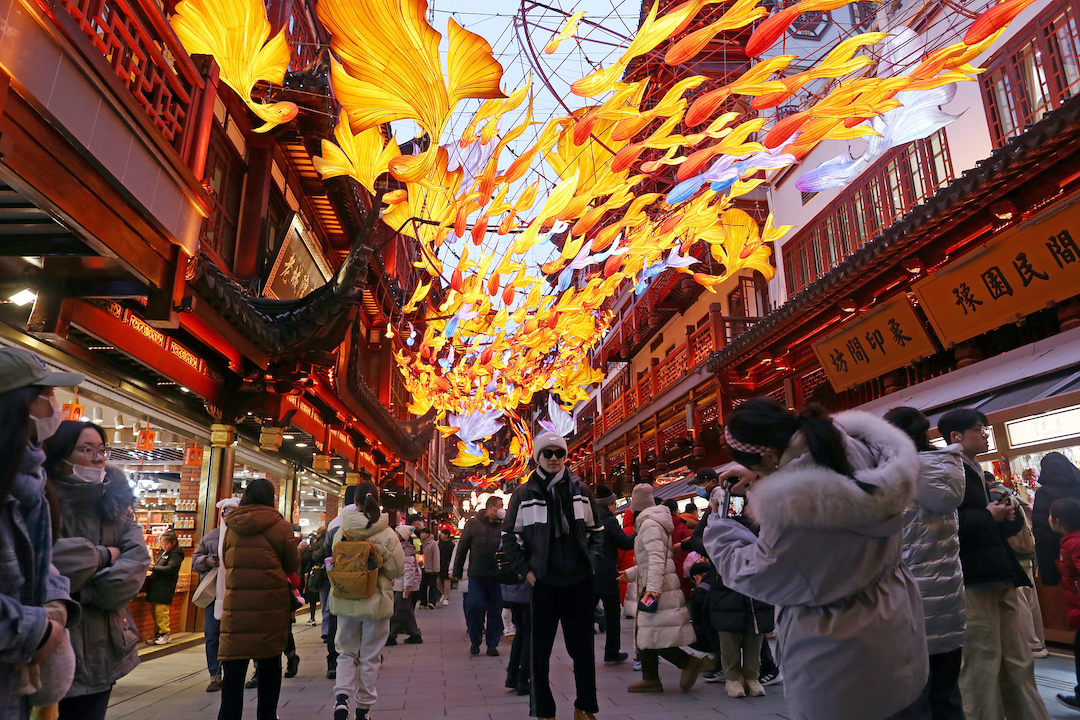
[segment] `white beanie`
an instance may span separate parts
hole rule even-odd
[[[655,505],[653,491],[653,487],[647,483],[639,483],[633,487],[631,501],[631,510],[636,514]]]
[[[548,431],[534,438],[533,457],[534,462],[539,462],[540,454],[543,449],[553,447],[557,447],[567,451],[567,446],[565,440],[562,436],[554,432]]]
[[[412,534],[414,529],[411,525],[405,525],[396,527],[396,531],[401,539],[403,541],[408,540]]]

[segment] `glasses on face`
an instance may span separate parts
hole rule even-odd
[[[110,449],[105,446],[78,445],[73,450],[73,454],[79,455],[85,459],[91,461],[97,460],[99,458],[107,461],[110,456]]]
[[[562,459],[566,456],[566,450],[559,448],[546,448],[541,451],[542,456],[547,459],[555,458]]]
[[[991,428],[984,426],[979,425],[971,429],[981,433],[982,436],[987,437],[991,434]]]

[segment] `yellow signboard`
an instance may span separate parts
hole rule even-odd
[[[906,295],[900,294],[866,315],[851,322],[829,336],[813,344],[813,348],[833,387],[838,392],[904,366],[935,353],[936,349],[923,325],[908,302]]]
[[[913,288],[938,337],[947,344],[959,343],[1044,308],[1049,304],[1067,299],[1077,294],[1077,276],[1080,269],[1080,250],[1076,238],[1080,238],[1080,203],[1075,202],[1064,208],[1007,230],[974,255],[933,274]]]

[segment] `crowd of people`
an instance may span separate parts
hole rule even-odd
[[[388,645],[424,643],[416,611],[445,608],[455,586],[462,594],[470,654],[497,657],[504,635],[512,635],[505,687],[529,699],[530,716],[553,720],[558,710],[548,677],[558,629],[574,666],[574,720],[595,720],[598,707],[594,637],[599,624],[605,665],[626,663],[620,626],[632,617],[635,680],[626,686],[629,693],[664,693],[661,660],[677,669],[679,689],[689,691],[702,677],[735,698],[765,696],[767,686],[783,682],[788,705],[797,720],[1046,720],[1050,717],[1035,685],[1034,659],[1047,653],[1034,581],[1064,585],[1071,623],[1080,629],[1080,471],[1060,452],[1044,455],[1035,500],[985,474],[975,459],[987,451],[988,418],[975,409],[955,409],[937,419],[944,448],[931,443],[931,422],[916,408],[893,408],[881,418],[853,410],[832,416],[814,405],[795,413],[769,397],[742,402],[726,419],[725,443],[735,461],[720,469],[702,468],[692,481],[709,511],[658,500],[650,483],[635,484],[621,518],[614,512],[619,498],[607,487],[590,488],[566,467],[566,441],[551,431],[534,438],[533,467],[508,499],[492,494],[455,541],[446,529],[434,534],[418,514],[395,526],[371,481],[348,487],[340,515],[299,544],[293,526],[278,513],[272,482],[249,481],[241,497],[220,501],[218,525],[201,539],[191,561],[201,580],[194,600],[204,608],[208,692],[220,692],[219,720],[242,718],[245,687],[257,689],[257,720],[275,720],[282,679],[297,675],[294,617],[306,601],[312,627],[320,607],[335,720],[366,720],[378,699],[378,678]],[[171,531],[159,536],[154,559],[132,513],[134,497],[124,472],[110,464],[105,431],[92,423],[63,421],[52,388],[80,384],[81,375],[51,371],[33,352],[0,348],[0,720],[26,720],[35,708],[41,718],[104,719],[113,685],[137,665],[139,636],[127,606],[145,586],[156,628],[150,644],[170,642],[170,610],[184,553]],[[1080,711],[1076,694],[1060,694],[1061,705]],[[1080,689],[1080,632],[1074,645]]]

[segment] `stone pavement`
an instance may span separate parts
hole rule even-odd
[[[379,700],[371,714],[372,720],[425,720],[432,718],[454,717],[471,720],[527,720],[528,701],[503,687],[509,646],[504,644],[499,658],[469,656],[460,593],[453,593],[450,606],[416,611],[425,642],[421,645],[400,645],[387,649],[379,683]],[[660,720],[737,718],[741,720],[777,720],[790,718],[781,685],[769,687],[765,698],[730,699],[724,694],[723,685],[699,682],[689,694],[678,691],[678,670],[661,662],[661,676],[667,688],[663,695],[628,695],[625,685],[640,678],[629,663],[611,668],[600,663],[597,668],[599,720]],[[204,692],[208,680],[203,646],[146,661],[114,687],[108,720],[212,720],[216,718],[220,695]],[[284,680],[279,708],[280,720],[329,720],[333,715],[332,681],[326,679],[325,650],[320,638],[320,628],[306,626],[306,610],[293,628],[301,662],[298,677]],[[1072,657],[1060,656],[1037,661],[1037,677],[1052,718],[1080,718],[1056,702],[1053,694],[1071,690],[1075,682]],[[571,662],[561,642],[557,640],[550,673],[561,719],[572,718],[574,687]],[[246,690],[246,718],[255,718],[255,690]],[[631,620],[623,620],[623,647],[632,650]],[[603,637],[596,635],[596,657],[603,657]]]

